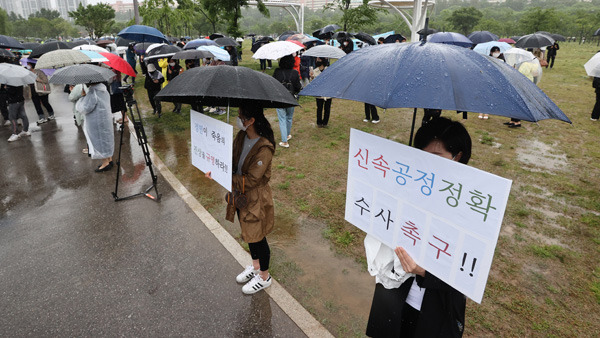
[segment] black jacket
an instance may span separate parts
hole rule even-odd
[[[176,63],[175,61],[175,66],[170,66],[170,64],[167,68],[167,80],[170,81],[180,74],[180,72],[182,68],[179,63],[178,60]],[[169,69],[172,72],[170,73],[169,74]]]
[[[23,87],[21,86],[11,86],[7,85],[6,87],[7,97],[7,104],[22,102],[25,100],[23,94]]]
[[[427,271],[425,277],[417,276],[417,284],[425,290],[418,321],[416,325],[415,337],[462,337],[464,331],[466,300],[464,295]],[[367,329],[367,335],[373,337],[398,337],[399,333],[403,306],[409,306],[405,302],[415,277],[411,277],[407,280],[397,289],[385,291],[386,295],[392,295],[397,298],[397,304],[400,304],[398,311],[388,318],[373,318],[376,312],[373,307],[378,305],[373,303]],[[379,283],[376,287],[383,288]]]
[[[594,77],[592,85],[593,85],[593,88],[595,88],[596,93],[600,93],[600,77]]]
[[[289,91],[294,95],[300,92],[302,88],[299,75],[297,71],[293,69],[285,69],[277,68],[274,72],[273,77],[281,83],[288,81],[292,83],[293,89]]]
[[[152,91],[160,91],[162,86],[162,84],[165,80],[164,81],[164,77],[161,77],[158,82],[159,83],[154,83],[149,73],[146,73],[145,81],[144,85],[145,89]]]

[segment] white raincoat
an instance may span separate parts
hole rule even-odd
[[[75,106],[76,110],[85,115],[84,123],[84,127],[89,144],[94,153],[90,153],[92,159],[105,159],[113,156],[114,150],[114,133],[110,103],[110,96],[104,84],[95,84],[88,87],[86,92],[86,96],[81,97],[77,102]]]
[[[415,274],[405,273],[399,260],[393,249],[390,248],[371,235],[367,235],[364,241],[368,270],[371,275],[376,277],[376,283],[380,283],[387,289],[399,288],[402,283]]]

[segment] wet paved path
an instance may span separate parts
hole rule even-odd
[[[159,174],[159,191],[163,194],[160,204],[144,197],[115,203],[110,193],[114,190],[116,170],[100,174],[92,172],[98,163],[80,152],[85,146],[84,134],[74,126],[71,105],[61,93],[52,93],[51,100],[58,118],[41,126],[43,130],[11,144],[6,141],[10,135],[9,127],[0,128],[0,336],[214,336],[301,337],[305,335],[298,327],[265,292],[246,297],[233,278],[242,268],[230,254]],[[123,185],[118,192],[122,196],[137,192],[151,182],[135,139],[126,132],[121,174]],[[33,126],[37,119],[30,101],[25,107]]]

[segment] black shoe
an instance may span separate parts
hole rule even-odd
[[[114,164],[111,160],[108,165],[107,165],[103,168],[101,168],[100,169],[101,165],[96,169],[95,168],[95,172],[103,172],[111,170]]]
[[[507,127],[512,128],[516,128],[521,127],[521,124],[511,124]]]
[[[515,124],[511,121],[509,122],[505,122],[502,124],[509,126]]]

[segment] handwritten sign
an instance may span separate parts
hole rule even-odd
[[[480,303],[484,292],[508,198],[512,181],[451,160],[353,129],[351,129],[345,219],[362,230],[374,236],[391,248],[403,246],[418,264],[476,302]]]
[[[191,124],[191,134],[192,164],[205,173],[211,171],[213,179],[229,191],[231,191],[232,175],[232,161],[233,127],[230,125],[195,111],[191,110],[190,116]]]

